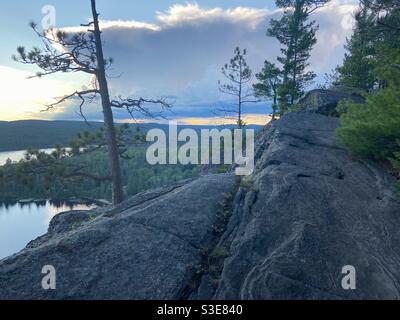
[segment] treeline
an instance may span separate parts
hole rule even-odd
[[[344,102],[340,105],[339,110],[341,117],[342,126],[337,133],[340,141],[355,155],[389,163],[395,169],[400,170],[400,2],[396,0],[361,0],[359,9],[355,15],[355,22],[354,33],[347,43],[346,47],[347,51],[342,65],[336,68],[332,83],[350,86],[363,92],[366,99],[366,104],[357,104],[349,102]]]
[[[23,120],[19,121],[6,122],[0,121],[0,152],[26,150],[31,148],[42,149],[52,148],[56,145],[66,145],[80,133],[87,131],[94,132],[103,126],[103,122],[66,121]],[[134,123],[129,125],[133,131],[139,128],[144,133],[151,129],[158,128],[168,132],[168,124],[146,123]],[[201,126],[179,125],[179,129],[191,128],[197,130],[214,128],[212,126]],[[248,127],[256,130],[260,126],[252,125]],[[231,129],[234,126],[226,126]]]
[[[67,179],[55,170],[62,170],[60,165],[51,170],[49,165],[42,174],[27,173],[24,159],[19,163],[8,163],[0,169],[0,201],[5,201],[27,199],[51,199],[68,200],[72,198],[89,199],[106,199],[111,202],[111,186],[108,180],[92,179],[79,175]],[[128,152],[129,158],[121,160],[121,164],[124,189],[124,195],[128,197],[149,189],[164,186],[171,183],[196,176],[199,171],[199,166],[177,165],[149,165],[146,160],[146,145],[131,147]],[[71,165],[84,168],[87,173],[94,176],[107,176],[109,172],[107,154],[103,149],[89,153],[84,153],[70,157],[65,157],[60,163],[67,167]]]
[[[112,200],[111,179],[105,139],[106,131],[102,125],[97,131],[85,131],[76,135],[69,143],[64,145],[58,144],[51,153],[32,148],[27,150],[24,158],[17,162],[8,161],[4,166],[0,166],[0,201],[13,201],[25,199],[51,199],[68,200],[72,198],[91,199],[103,199]],[[201,169],[200,165],[150,165],[146,158],[146,152],[150,143],[146,141],[146,134],[148,129],[153,128],[163,129],[167,137],[169,136],[168,127],[162,124],[144,125],[132,125],[125,124],[115,126],[117,141],[120,147],[120,151],[123,191],[124,199],[145,190],[167,185],[174,182],[197,176]],[[215,128],[210,126],[179,126],[179,131],[190,127],[200,133],[201,130]],[[259,126],[250,126],[257,130]],[[225,170],[224,165],[220,170]],[[178,145],[185,143],[180,141]]]
[[[101,127],[103,123],[91,122],[89,127],[84,121],[52,121],[30,120],[23,120],[25,121],[0,122],[0,152],[9,151],[24,150],[30,148],[41,148],[39,149],[51,148],[57,144],[66,144],[76,136],[80,132],[87,130],[94,131]]]

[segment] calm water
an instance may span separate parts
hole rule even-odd
[[[32,240],[46,233],[51,219],[57,214],[65,211],[74,210],[88,210],[95,206],[88,204],[73,204],[64,202],[60,202],[40,201],[42,202],[22,203],[0,203],[0,259],[4,258],[21,250]],[[24,157],[25,150],[20,151],[0,152],[0,166],[5,164],[7,160],[18,161]],[[45,152],[51,152],[55,149],[44,149]]]
[[[0,203],[0,259],[8,256],[21,250],[32,240],[46,233],[51,219],[57,214],[65,211],[74,210],[86,210],[95,207],[87,204],[76,204],[58,203],[47,201],[33,203]]]
[[[7,159],[11,159],[13,162],[17,162],[22,159],[24,158],[24,153],[25,155],[26,150],[23,150],[19,151],[14,151],[4,152],[0,152],[0,166],[4,165],[6,163]],[[41,151],[45,151],[46,153],[50,153],[55,150],[53,149],[44,149]]]

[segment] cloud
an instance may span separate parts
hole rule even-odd
[[[121,77],[111,80],[111,88],[116,94],[161,96],[166,95],[178,96],[180,104],[193,103],[208,103],[223,98],[217,90],[216,81],[221,78],[220,68],[232,55],[233,50],[237,45],[248,49],[248,61],[253,70],[258,71],[265,59],[274,60],[279,53],[279,44],[276,40],[265,35],[269,20],[280,15],[280,11],[269,11],[262,9],[240,7],[226,10],[219,8],[205,9],[196,4],[174,5],[166,12],[159,12],[157,16],[158,24],[142,26],[119,22],[110,22],[102,24],[106,54],[115,58],[116,63],[114,73],[117,75],[122,73]],[[354,9],[354,5],[333,1],[314,16],[319,23],[318,42],[311,57],[311,68],[320,73],[328,71],[342,60],[344,40],[351,34],[351,15]]]
[[[210,116],[217,103],[227,99],[218,90],[217,81],[222,78],[220,72],[221,66],[230,59],[236,46],[248,49],[247,61],[255,73],[260,70],[265,59],[274,60],[280,53],[279,43],[274,39],[266,36],[266,30],[271,18],[278,18],[281,14],[280,10],[271,11],[257,8],[239,7],[230,9],[214,8],[204,8],[194,3],[183,5],[174,5],[164,12],[156,12],[156,23],[150,23],[134,21],[101,21],[105,54],[114,58],[115,63],[110,73],[109,84],[112,95],[117,96],[152,97],[173,96],[177,107],[176,117],[188,117],[187,111],[206,117]],[[356,6],[346,1],[331,1],[331,3],[312,16],[319,22],[318,42],[312,54],[310,67],[320,75],[319,80],[342,60],[344,51],[343,47],[346,38],[351,34],[352,22],[352,13]],[[76,115],[72,107],[65,107],[63,117],[69,118]],[[76,32],[82,27],[71,27],[64,30]],[[95,108],[89,108],[90,115],[96,117]],[[119,112],[117,118],[124,117]],[[97,118],[102,115],[97,111]]]

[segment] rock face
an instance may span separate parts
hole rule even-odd
[[[21,252],[0,262],[0,298],[5,299],[383,299],[400,299],[400,204],[392,190],[394,178],[376,164],[353,159],[335,141],[335,132],[340,120],[309,112],[290,113],[265,127],[259,135],[256,147],[256,168],[252,177],[244,179],[239,185],[235,176],[231,173],[208,175],[163,189],[137,195],[119,206],[85,212],[64,213],[54,218],[46,235],[32,242]],[[41,289],[42,271],[44,265],[53,265],[57,272],[57,289],[48,291]],[[356,274],[356,290],[343,290],[342,285],[342,268],[347,265],[355,266]]]
[[[219,299],[397,299],[400,295],[400,203],[392,192],[393,178],[385,173],[376,164],[351,160],[346,152],[336,144],[334,131],[339,126],[338,119],[310,113],[292,113],[263,130],[258,141],[257,152],[258,158],[254,184],[242,199],[228,229],[232,231],[225,241],[229,245],[231,255],[225,261],[220,283],[213,297]],[[344,276],[341,272],[344,265],[354,266],[356,270],[356,290],[344,290],[340,282]]]
[[[183,295],[187,285],[196,273],[196,267],[201,261],[200,247],[207,246],[213,237],[213,226],[219,202],[224,193],[229,193],[235,185],[235,176],[230,174],[208,176],[153,192],[140,194],[117,207],[89,212],[75,212],[58,215],[51,223],[48,234],[30,243],[27,248],[18,254],[0,262],[0,299],[168,299],[180,299]],[[44,276],[41,272],[44,265],[53,265],[56,270],[56,290],[42,290],[41,280]]]
[[[350,100],[356,103],[364,103],[365,99],[359,94],[351,91],[347,92],[325,89],[316,89],[309,92],[300,100],[298,104],[300,110],[313,112],[329,116],[333,116],[338,117],[339,115],[336,109],[339,102],[343,100]]]

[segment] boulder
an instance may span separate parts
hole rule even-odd
[[[298,109],[300,110],[313,112],[325,115],[330,116],[338,117],[339,115],[336,109],[339,102],[345,100],[349,100],[355,103],[365,103],[365,98],[361,94],[354,91],[353,92],[348,90],[345,93],[343,90],[323,89],[316,89],[307,93],[298,103]]]

